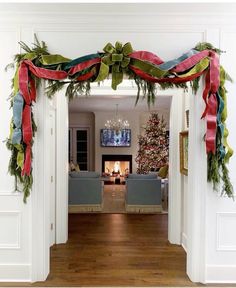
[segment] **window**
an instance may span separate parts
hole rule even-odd
[[[80,128],[74,127],[76,128],[70,128],[69,131],[69,159],[75,164],[77,163],[82,171],[88,171],[89,169],[89,152],[88,154],[89,146],[89,128]]]

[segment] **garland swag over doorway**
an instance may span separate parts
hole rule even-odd
[[[138,102],[141,91],[147,99],[148,105],[154,104],[157,85],[162,89],[175,87],[186,89],[189,81],[194,93],[198,90],[200,77],[204,76],[205,86],[202,96],[206,106],[201,117],[206,119],[206,131],[205,135],[206,151],[208,159],[208,181],[212,181],[215,190],[222,184],[222,194],[233,198],[233,187],[230,181],[226,165],[233,153],[227,142],[228,131],[225,124],[227,113],[225,80],[232,81],[219,62],[219,55],[222,51],[213,47],[210,43],[200,43],[194,48],[176,59],[165,62],[158,56],[148,51],[134,51],[130,43],[123,44],[117,41],[114,46],[110,43],[106,44],[102,52],[91,54],[72,60],[59,55],[53,55],[49,53],[45,42],[40,43],[35,36],[35,43],[32,48],[21,42],[19,43],[24,52],[15,56],[14,63],[7,65],[15,68],[15,73],[12,82],[11,106],[13,110],[13,116],[10,126],[10,134],[7,140],[7,146],[11,153],[9,165],[9,171],[11,175],[15,176],[16,182],[15,190],[20,190],[19,183],[23,186],[24,203],[30,193],[33,181],[32,174],[32,148],[36,127],[33,116],[32,106],[36,99],[36,89],[42,79],[47,80],[46,94],[50,98],[67,84],[66,95],[70,100],[78,94],[90,94],[90,82],[100,82],[110,76],[112,80],[112,89],[116,89],[123,80],[124,75],[130,79],[134,80],[138,89],[136,103]]]

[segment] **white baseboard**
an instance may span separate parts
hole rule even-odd
[[[206,270],[206,283],[230,283],[236,283],[236,265],[207,265]]]
[[[184,233],[182,233],[182,246],[184,249],[187,254],[187,235]]]
[[[31,265],[27,264],[0,264],[0,282],[31,282]]]

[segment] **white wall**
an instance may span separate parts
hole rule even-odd
[[[206,244],[207,248],[206,253],[206,260],[207,264],[206,277],[206,282],[236,282],[236,203],[226,197],[220,197],[219,193],[208,191],[206,199],[206,220],[208,228],[206,231]],[[220,34],[212,35],[212,42],[214,41],[221,49],[227,51],[227,53],[221,55],[221,63],[234,80],[236,80],[236,57],[235,53],[236,45],[236,30],[235,29],[222,29]],[[235,81],[233,84],[227,83],[228,97],[228,113],[227,126],[229,130],[229,134],[228,141],[235,152],[229,163],[230,176],[234,186],[234,190],[236,190],[236,139],[235,134],[236,122],[235,113],[236,101],[235,97],[236,91]]]
[[[0,35],[1,43],[5,43],[1,49],[2,57],[0,57],[0,81],[1,85],[0,94],[1,118],[0,125],[0,155],[1,159],[0,172],[0,277],[1,281],[7,280],[18,281],[28,280],[30,276],[31,261],[30,257],[31,251],[31,223],[32,219],[28,216],[31,214],[31,201],[29,198],[27,205],[23,204],[23,199],[22,194],[14,191],[14,178],[7,173],[10,154],[4,142],[9,134],[9,124],[12,116],[7,99],[11,92],[10,85],[11,87],[12,70],[5,74],[4,69],[6,65],[12,62],[12,56],[20,51],[17,43],[20,39],[20,29],[6,25],[0,25]]]
[[[126,112],[128,111],[119,111],[123,118],[128,120],[130,125],[131,133],[131,147],[101,147],[100,142],[100,129],[104,129],[105,121],[114,117],[114,112],[108,112],[96,111],[95,114],[95,170],[101,173],[102,171],[102,154],[123,154],[132,155],[132,172],[135,173],[137,168],[137,163],[135,162],[135,158],[137,154],[138,146],[137,144],[138,140],[138,136],[140,133],[140,126],[139,119],[140,113],[133,111]]]
[[[73,58],[101,50],[107,42],[113,43],[118,40],[125,42],[130,41],[135,49],[152,51],[164,59],[168,60],[179,56],[200,41],[210,41],[228,52],[221,57],[227,69],[235,79],[236,60],[234,55],[236,46],[235,41],[236,12],[235,4],[223,4],[205,5],[155,5],[101,6],[82,6],[70,9],[69,4],[62,7],[58,4],[51,7],[27,5],[13,6],[5,10],[2,3],[0,9],[0,30],[1,48],[0,69],[0,77],[1,87],[0,91],[1,113],[0,129],[2,141],[8,134],[9,123],[11,116],[6,99],[10,92],[10,81],[11,73],[5,74],[3,70],[5,65],[12,61],[12,57],[19,49],[17,43],[20,39],[30,44],[33,40],[33,34],[37,33],[39,39],[46,41],[51,52]],[[192,127],[196,127],[196,132],[192,130],[191,165],[194,166],[188,180],[188,200],[187,223],[188,247],[188,274],[191,280],[205,282],[236,282],[236,237],[235,233],[236,219],[236,203],[226,198],[220,198],[208,185],[206,190],[206,163],[203,140],[204,124],[200,119],[200,112],[203,107],[200,94],[191,98],[190,110]],[[22,204],[22,196],[18,194],[12,194],[13,186],[13,179],[7,175],[7,166],[9,155],[4,144],[0,141],[1,164],[0,169],[0,281],[28,281],[43,280],[47,277],[49,264],[48,260],[49,250],[47,246],[47,224],[46,202],[48,192],[43,183],[43,174],[35,174],[36,185],[33,190],[33,195],[28,201],[27,205]],[[228,101],[229,113],[228,126],[231,132],[229,140],[235,150],[236,145],[235,126],[235,85],[228,85],[229,97]],[[38,131],[38,142],[43,145],[36,145],[34,167],[37,168],[39,157],[46,149],[42,134],[43,124]],[[234,155],[229,166],[233,182],[236,184],[235,174],[236,162]],[[43,99],[38,106],[38,120],[43,122],[45,116],[40,108],[45,104]],[[102,165],[98,163],[96,169],[100,169]]]

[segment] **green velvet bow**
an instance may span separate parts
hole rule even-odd
[[[102,81],[108,77],[110,68],[111,66],[112,78],[112,89],[116,90],[118,85],[123,81],[123,73],[125,68],[129,65],[130,61],[130,57],[128,57],[129,54],[133,52],[132,46],[129,42],[123,45],[122,44],[122,43],[117,41],[115,44],[115,48],[111,43],[106,44],[106,45],[103,50],[104,50],[105,54],[102,58],[100,67],[98,75],[95,81],[95,82],[99,82]]]

